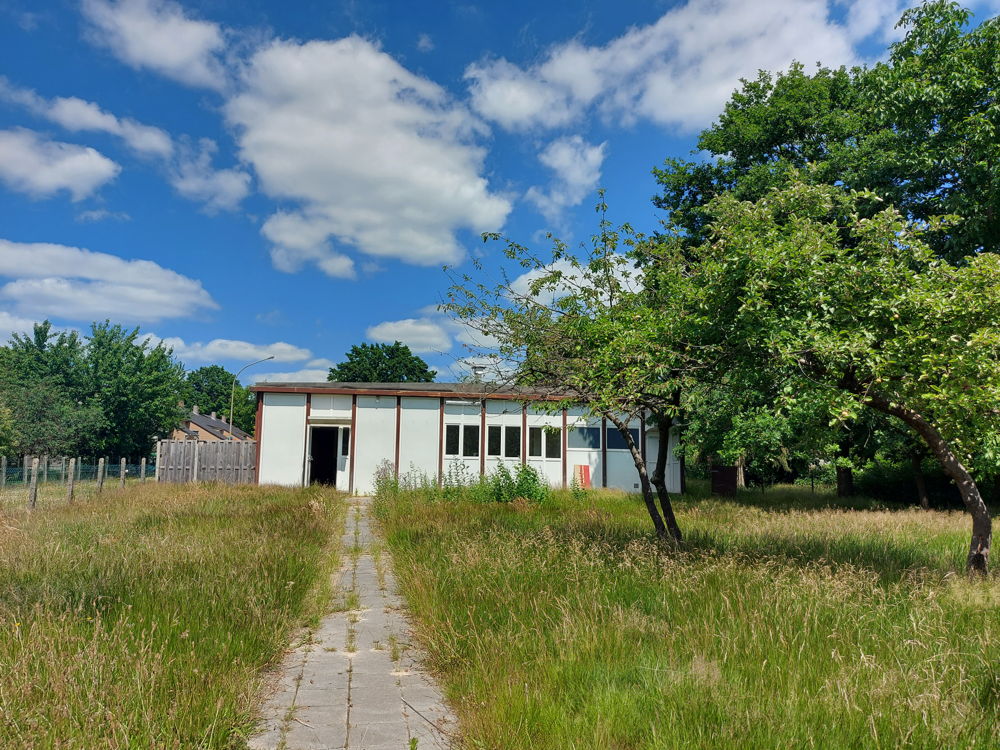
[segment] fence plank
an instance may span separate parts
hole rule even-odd
[[[68,503],[72,504],[74,500],[75,478],[76,459],[70,458],[69,465],[67,487],[67,499]]]
[[[255,483],[256,442],[252,441],[219,441],[171,440],[165,439],[157,441],[156,451],[157,459],[155,470],[159,482],[173,482],[214,481],[233,484]]]
[[[126,483],[127,469],[127,460],[124,456],[120,460],[120,487],[124,488]]]

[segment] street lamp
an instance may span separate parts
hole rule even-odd
[[[234,377],[231,389],[230,412],[229,411],[230,423],[230,434],[232,440],[234,438],[233,427],[233,420],[235,387],[241,373],[250,367],[263,362],[274,359],[274,355],[271,355],[262,359],[255,361],[243,366],[236,374]]]

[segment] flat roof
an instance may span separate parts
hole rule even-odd
[[[491,383],[446,383],[430,382],[355,383],[341,382],[261,382],[250,387],[252,391],[260,393],[276,392],[299,393],[386,395],[394,396],[405,395],[436,397],[457,397],[484,399],[538,400],[559,400],[568,397],[553,390],[523,387]]]

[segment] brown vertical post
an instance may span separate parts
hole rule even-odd
[[[98,462],[97,473],[97,493],[100,494],[103,489],[105,466],[105,458],[101,457]]]
[[[75,465],[76,467],[75,459],[70,459],[67,486],[67,502],[72,504],[74,500],[75,478]]]
[[[400,459],[401,418],[401,395],[396,395],[396,412],[395,435],[395,451],[394,455],[395,473],[395,477],[397,481],[399,477]]]
[[[125,488],[127,469],[127,465],[126,458],[123,456],[120,460],[120,487]]]
[[[561,454],[562,456],[562,486],[565,490],[567,486],[567,474],[568,464],[567,449],[568,445],[567,428],[567,409],[563,407],[562,414]]]
[[[143,456],[140,461],[140,481],[145,483],[146,479],[147,460],[145,456]]]
[[[357,429],[357,394],[352,394],[352,410],[350,440],[349,473],[349,492],[353,494],[354,490],[355,472],[355,456]]]
[[[438,479],[438,485],[440,488],[443,484],[444,464],[445,418],[445,400],[442,396],[439,400],[439,434]]]
[[[29,508],[33,509],[36,507],[37,499],[38,469],[39,471],[39,460],[36,456],[32,461],[30,476],[29,495]]]
[[[481,399],[480,429],[480,476],[485,476],[486,446],[486,399]]]
[[[4,489],[6,484],[7,466],[7,460],[6,456],[2,456],[4,457],[0,457],[0,492]]]
[[[261,444],[263,423],[263,412],[264,394],[261,392],[257,392],[257,403],[255,421],[254,437],[255,441],[254,474],[254,483],[259,483],[260,448]]]
[[[311,454],[312,448],[311,443],[310,426],[309,421],[311,413],[311,393],[307,393],[305,407],[305,427],[304,444],[306,449],[302,469],[302,485],[307,486],[311,481]]]
[[[607,487],[608,468],[607,465],[607,418],[602,416],[601,427],[601,445],[602,467],[602,487]]]

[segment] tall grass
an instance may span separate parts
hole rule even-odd
[[[5,513],[0,523],[0,748],[217,748],[238,746],[251,729],[264,667],[278,659],[294,628],[319,615],[318,583],[334,560],[343,505],[334,493],[312,490],[288,490],[210,485],[147,485],[107,490],[101,497],[70,507]]]
[[[680,549],[651,538],[644,509],[634,498],[606,493],[557,493],[543,505],[493,505],[464,501],[442,502],[419,492],[383,493],[375,503],[404,593],[418,620],[418,634],[460,715],[464,748],[996,748],[1000,722],[1000,588],[995,580],[974,583],[961,574],[968,519],[958,513],[837,509],[831,498],[801,497],[798,511],[791,491],[771,495],[760,508],[749,493],[736,501],[682,500],[678,514],[689,539]]]

